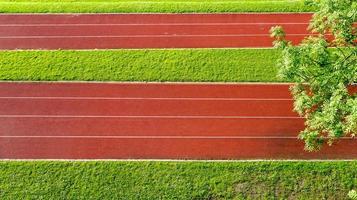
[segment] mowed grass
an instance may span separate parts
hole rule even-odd
[[[277,72],[276,61],[280,54],[277,50],[271,49],[175,49],[171,50],[101,50],[79,51],[68,50],[40,51],[31,50],[27,51],[0,51],[0,80],[11,81],[136,81],[147,82],[145,81],[170,82],[273,82],[282,81],[277,78]]]
[[[303,0],[222,0],[218,1],[214,0],[192,0],[188,1],[176,0],[98,0],[25,0],[0,0],[0,13],[140,13],[144,12],[157,13],[209,13],[234,12],[305,12],[315,10],[311,7],[305,6]]]
[[[357,187],[357,162],[338,161],[334,162],[285,162],[281,161],[245,162],[161,162],[147,161],[117,162],[111,161],[101,162],[35,161],[1,161],[0,166],[0,198],[4,200],[9,199],[122,199],[129,200],[152,199],[181,199],[185,200],[190,199],[347,199],[347,194],[350,189]]]

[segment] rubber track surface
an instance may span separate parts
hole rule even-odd
[[[297,43],[307,36],[307,26],[312,14],[81,14],[77,15],[69,14],[19,14],[1,14],[0,19],[0,49],[106,49],[129,48],[213,48],[246,47],[272,47],[272,39],[269,35],[269,29],[273,26],[282,25],[287,33],[287,39]]]
[[[317,153],[308,153],[303,151],[303,143],[296,138],[299,131],[303,129],[303,120],[292,112],[292,103],[287,84],[208,84],[104,83],[16,83],[2,82],[0,86],[0,158],[13,159],[158,159],[342,159],[357,158],[357,140],[346,138],[331,147],[327,147]]]

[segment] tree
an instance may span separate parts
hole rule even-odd
[[[299,138],[305,141],[305,149],[309,151],[319,150],[324,143],[331,145],[337,139],[343,137],[353,137],[357,135],[357,94],[351,91],[351,85],[357,82],[357,50],[356,43],[357,39],[356,34],[357,30],[355,24],[357,17],[357,0],[310,0],[306,3],[317,7],[317,11],[313,16],[309,26],[312,35],[304,39],[300,44],[295,46],[290,42],[285,39],[285,33],[282,27],[278,26],[271,28],[271,36],[275,38],[274,46],[280,49],[282,53],[279,62],[280,71],[279,76],[295,83],[291,88],[294,101],[294,109],[298,114],[306,119],[305,125],[305,129],[299,134]]]
[[[348,194],[349,198],[353,200],[357,200],[357,192],[355,190],[351,190]]]

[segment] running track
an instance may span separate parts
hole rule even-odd
[[[357,139],[345,138],[332,147],[327,147],[317,153],[308,153],[303,151],[303,143],[296,139],[298,132],[303,129],[303,120],[292,112],[292,103],[287,84],[203,84],[107,83],[16,83],[2,82],[0,88],[0,158],[7,159],[144,159],[344,159],[357,158]]]
[[[272,40],[269,36],[269,30],[272,26],[281,25],[286,29],[287,37],[295,43],[300,42],[307,34],[306,30],[312,14],[82,14],[78,15],[68,14],[41,14],[37,15],[17,14],[1,14],[0,19],[0,49],[102,49],[133,48],[209,48],[242,47],[272,47]]]

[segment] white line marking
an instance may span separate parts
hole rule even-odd
[[[206,100],[211,101],[217,100],[224,101],[292,101],[292,99],[282,98],[221,98],[217,98],[211,97],[213,98],[195,97],[14,97],[2,96],[4,97],[0,97],[0,99],[31,99],[38,100],[36,99],[45,100],[178,100],[199,101]]]
[[[226,160],[220,159],[202,159],[184,158],[180,159],[176,158],[168,159],[170,158],[163,159],[157,158],[159,159],[149,159],[141,158],[143,159],[135,158],[127,158],[119,159],[121,158],[114,159],[110,158],[110,159],[103,158],[87,159],[53,159],[55,158],[49,159],[40,158],[38,159],[34,158],[30,159],[26,159],[22,158],[23,159],[9,158],[0,158],[0,162],[4,161],[19,162],[24,162],[22,161],[31,162],[36,162],[40,161],[51,162],[53,161],[58,162],[74,162],[78,163],[85,162],[95,162],[99,161],[112,162],[130,162],[134,163],[139,162],[147,163],[152,162],[170,162],[191,163],[195,162],[200,163],[214,163],[218,162],[231,163],[246,163],[261,162],[268,163],[277,161],[281,162],[290,163],[300,162],[309,163],[313,163],[318,162],[316,163],[339,162],[355,162],[357,159],[336,159],[334,160],[330,158],[328,159],[321,158],[319,159],[316,158],[312,159],[284,159],[270,158],[262,159],[254,158],[250,159],[228,158]]]
[[[117,115],[119,116],[110,115],[106,116],[100,115],[0,115],[0,118],[156,118],[181,119],[303,119],[302,117],[282,116],[123,116]]]
[[[249,22],[245,23],[244,22],[238,23],[223,23],[225,22],[219,23],[188,23],[178,23],[172,22],[174,23],[151,23],[143,24],[139,23],[127,24],[123,23],[115,24],[111,23],[95,24],[86,23],[80,24],[74,24],[76,23],[68,24],[0,24],[0,28],[2,26],[18,26],[22,27],[35,26],[83,26],[188,26],[197,26],[201,25],[208,26],[233,25],[231,26],[238,25],[307,25],[310,23],[281,23],[277,22],[257,23],[253,23]]]
[[[65,38],[63,39],[70,38],[148,38],[146,37],[153,38],[158,38],[165,37],[163,38],[176,37],[253,37],[251,36],[258,37],[268,37],[271,35],[267,34],[235,34],[227,35],[229,34],[223,35],[176,35],[172,34],[174,35],[112,35],[92,36],[1,36],[0,39],[43,39],[50,38],[48,39],[54,38],[52,39],[61,38]],[[314,34],[287,34],[287,36],[309,36]]]
[[[28,136],[12,135],[5,136],[7,135],[1,135],[0,138],[40,138],[69,139],[297,139],[297,136],[128,136],[75,136],[68,136],[70,135],[62,136],[56,136],[46,135],[38,136],[32,135]],[[339,139],[357,139],[357,138],[349,137],[342,137]],[[325,137],[327,139],[331,137]]]

